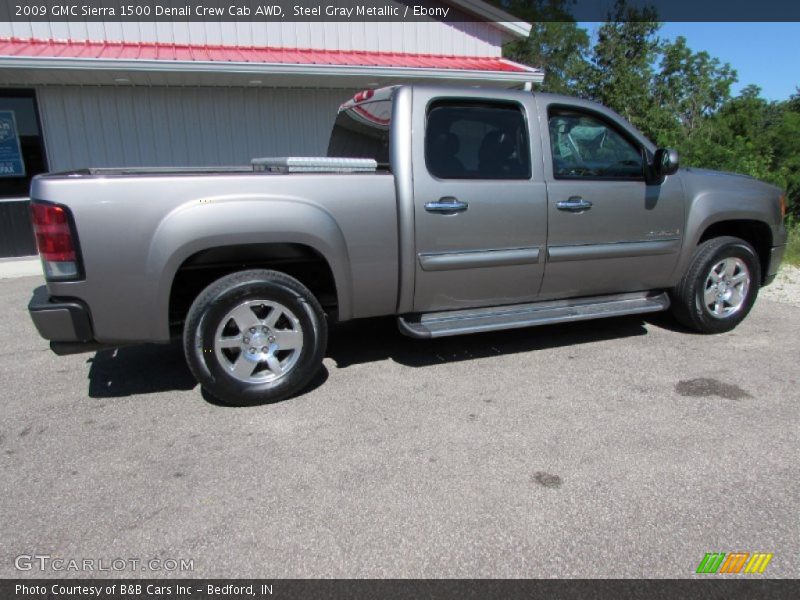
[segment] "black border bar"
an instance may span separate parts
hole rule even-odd
[[[800,597],[800,581],[747,578],[659,580],[475,580],[453,579],[419,580],[412,579],[390,580],[274,580],[167,579],[157,580],[137,579],[0,579],[0,597],[4,600],[130,600],[134,599],[197,600],[413,600],[531,600],[539,598],[557,599],[622,600],[644,600],[668,598],[715,600],[744,599],[779,599]]]
[[[625,0],[625,9],[619,10],[619,0],[484,0],[484,10],[469,2],[459,9],[458,0],[6,0],[0,7],[0,20],[15,22],[41,21],[84,22],[116,21],[129,22],[246,22],[250,21],[273,22],[419,22],[432,20],[456,22],[473,21],[573,21],[644,20],[711,22],[800,22],[800,1],[787,0]]]

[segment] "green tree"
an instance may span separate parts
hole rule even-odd
[[[586,68],[585,56],[589,45],[589,36],[586,30],[578,26],[566,11],[567,3],[563,0],[535,0],[531,2],[512,2],[510,8],[521,17],[533,22],[530,34],[526,39],[513,42],[504,46],[504,56],[517,62],[541,68],[545,71],[544,82],[538,87],[543,91],[558,93],[571,93]]]
[[[772,170],[775,174],[773,181],[786,189],[788,199],[789,211],[795,223],[800,223],[800,96],[796,93],[787,102],[776,104],[776,114],[770,119],[769,128],[766,136],[773,153],[773,161]]]
[[[708,117],[721,108],[730,98],[730,88],[737,78],[736,71],[727,63],[723,64],[704,51],[694,53],[688,46],[684,37],[679,37],[672,41],[661,42],[660,50],[660,66],[654,77],[653,84],[653,100],[663,121],[655,125],[660,141],[669,145],[674,144],[682,138],[689,137],[704,126]]]
[[[659,108],[655,103],[652,93],[653,67],[658,55],[659,41],[656,34],[660,26],[652,8],[637,9],[627,6],[623,0],[618,0],[609,21],[605,23],[598,29],[596,42],[589,53],[589,64],[576,91],[613,109],[648,134],[653,134],[652,126],[654,122],[662,122],[664,118],[653,119],[654,114]]]
[[[706,116],[702,122],[699,130],[679,141],[676,145],[683,155],[683,163],[741,173],[779,183],[780,175],[774,167],[775,155],[770,139],[770,131],[779,119],[782,108],[777,105],[771,105],[760,97],[760,89],[755,86],[747,86],[737,97],[729,100],[714,113]]]
[[[789,103],[789,109],[795,112],[800,112],[800,87],[796,87],[795,93],[790,96]]]

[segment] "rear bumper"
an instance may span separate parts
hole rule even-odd
[[[28,309],[32,320],[39,334],[45,339],[50,341],[50,348],[56,355],[68,355],[95,351],[115,346],[95,341],[88,307],[81,301],[77,299],[54,299],[50,297],[45,286],[40,286],[34,290],[33,296],[29,302]]]
[[[775,278],[783,258],[786,246],[782,245],[771,248],[770,252],[768,268],[764,276],[763,286],[769,285]]]
[[[44,285],[35,289],[28,306],[28,311],[37,330],[42,337],[53,342],[87,343],[93,341],[93,335],[90,314],[87,306],[77,299],[51,299]]]

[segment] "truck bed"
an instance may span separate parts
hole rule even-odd
[[[77,298],[93,308],[91,315],[96,340],[106,343],[170,340],[169,303],[175,274],[185,262],[206,249],[258,244],[296,244],[329,258],[339,291],[339,310],[342,319],[392,313],[396,308],[398,280],[398,228],[394,178],[386,172],[364,173],[300,173],[288,175],[254,171],[249,166],[230,168],[88,169],[34,178],[31,190],[32,199],[59,203],[69,208],[74,220],[85,277],[81,280],[47,283],[52,297]]]

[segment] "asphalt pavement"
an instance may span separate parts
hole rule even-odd
[[[800,308],[762,298],[742,326],[723,336],[702,336],[684,332],[667,317],[615,319],[428,341],[403,338],[390,318],[357,322],[333,330],[324,371],[302,396],[255,408],[227,408],[206,400],[192,379],[178,346],[140,346],[67,357],[53,356],[27,317],[26,302],[39,277],[0,280],[0,461],[3,465],[0,513],[0,577],[121,576],[292,577],[691,577],[706,552],[773,552],[765,574],[733,577],[798,577],[800,573],[800,372]],[[77,572],[65,569],[18,570],[20,556],[103,561],[118,559],[191,561],[192,571]]]

